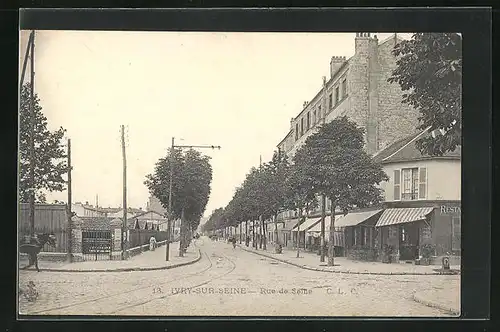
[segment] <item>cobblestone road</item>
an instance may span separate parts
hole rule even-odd
[[[170,270],[157,271],[106,273],[84,273],[20,271],[20,284],[23,289],[29,281],[33,281],[39,294],[37,301],[29,302],[21,295],[19,304],[20,313],[42,315],[91,315],[218,316],[435,316],[449,316],[446,312],[423,305],[412,300],[413,292],[438,288],[450,282],[459,284],[459,276],[383,276],[332,274],[305,270],[255,255],[221,242],[213,242],[205,238],[196,242],[203,253],[202,259],[195,264]]]

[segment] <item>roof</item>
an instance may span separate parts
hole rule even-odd
[[[277,147],[279,147],[293,132],[293,130],[291,129],[282,140],[278,143]]]
[[[419,160],[436,159],[461,159],[461,146],[458,146],[454,151],[448,152],[441,156],[434,156],[423,154],[420,152],[416,145],[416,141],[423,137],[432,135],[429,133],[427,129],[419,133],[408,136],[397,141],[381,151],[374,156],[374,160],[383,164],[388,163],[402,162]]]
[[[105,230],[110,230],[113,228],[120,228],[122,223],[121,219],[117,218],[103,217],[75,217],[77,218],[72,218],[72,220],[80,223],[82,229]],[[130,223],[130,220],[127,221]]]
[[[165,218],[164,214],[161,213],[153,210],[148,210],[150,211],[144,211],[138,214],[137,214],[134,216],[135,218],[145,216],[148,214],[155,214],[161,216],[163,218]]]

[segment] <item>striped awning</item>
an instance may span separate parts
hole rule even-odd
[[[367,211],[361,212],[357,212],[349,213],[345,216],[340,217],[335,223],[336,228],[337,227],[342,227],[355,226],[361,223],[374,216],[378,213],[382,211],[381,209],[377,210]]]
[[[393,225],[412,222],[416,221],[425,220],[427,215],[435,209],[432,207],[423,207],[421,208],[393,208],[384,210],[382,214],[376,224],[376,227],[379,227]]]
[[[299,221],[299,219],[297,218],[289,220],[287,220],[285,222],[285,224],[283,228],[281,229],[284,231],[290,231],[294,228],[295,228]]]
[[[306,231],[308,230],[315,225],[322,219],[319,218],[308,218],[301,224],[300,225],[300,231]],[[296,225],[292,230],[292,232],[297,232],[299,225]]]

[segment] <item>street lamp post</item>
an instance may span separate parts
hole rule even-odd
[[[172,204],[172,198],[173,176],[173,169],[174,157],[173,153],[175,148],[179,148],[181,149],[186,148],[191,149],[195,148],[200,149],[221,149],[221,146],[207,145],[175,145],[175,139],[176,138],[172,137],[171,144],[170,168],[169,194],[169,199],[168,220],[166,250],[166,261],[170,260],[169,259],[169,251],[170,247],[169,244],[171,240],[171,223],[173,219]],[[181,223],[181,228],[183,226]]]

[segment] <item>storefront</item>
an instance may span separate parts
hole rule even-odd
[[[362,211],[356,212],[352,212],[340,218],[334,225],[343,231],[345,239],[344,250],[345,255],[350,259],[368,261],[374,261],[378,259],[379,252],[377,245],[377,232],[375,225],[383,210],[381,209],[374,210]]]

